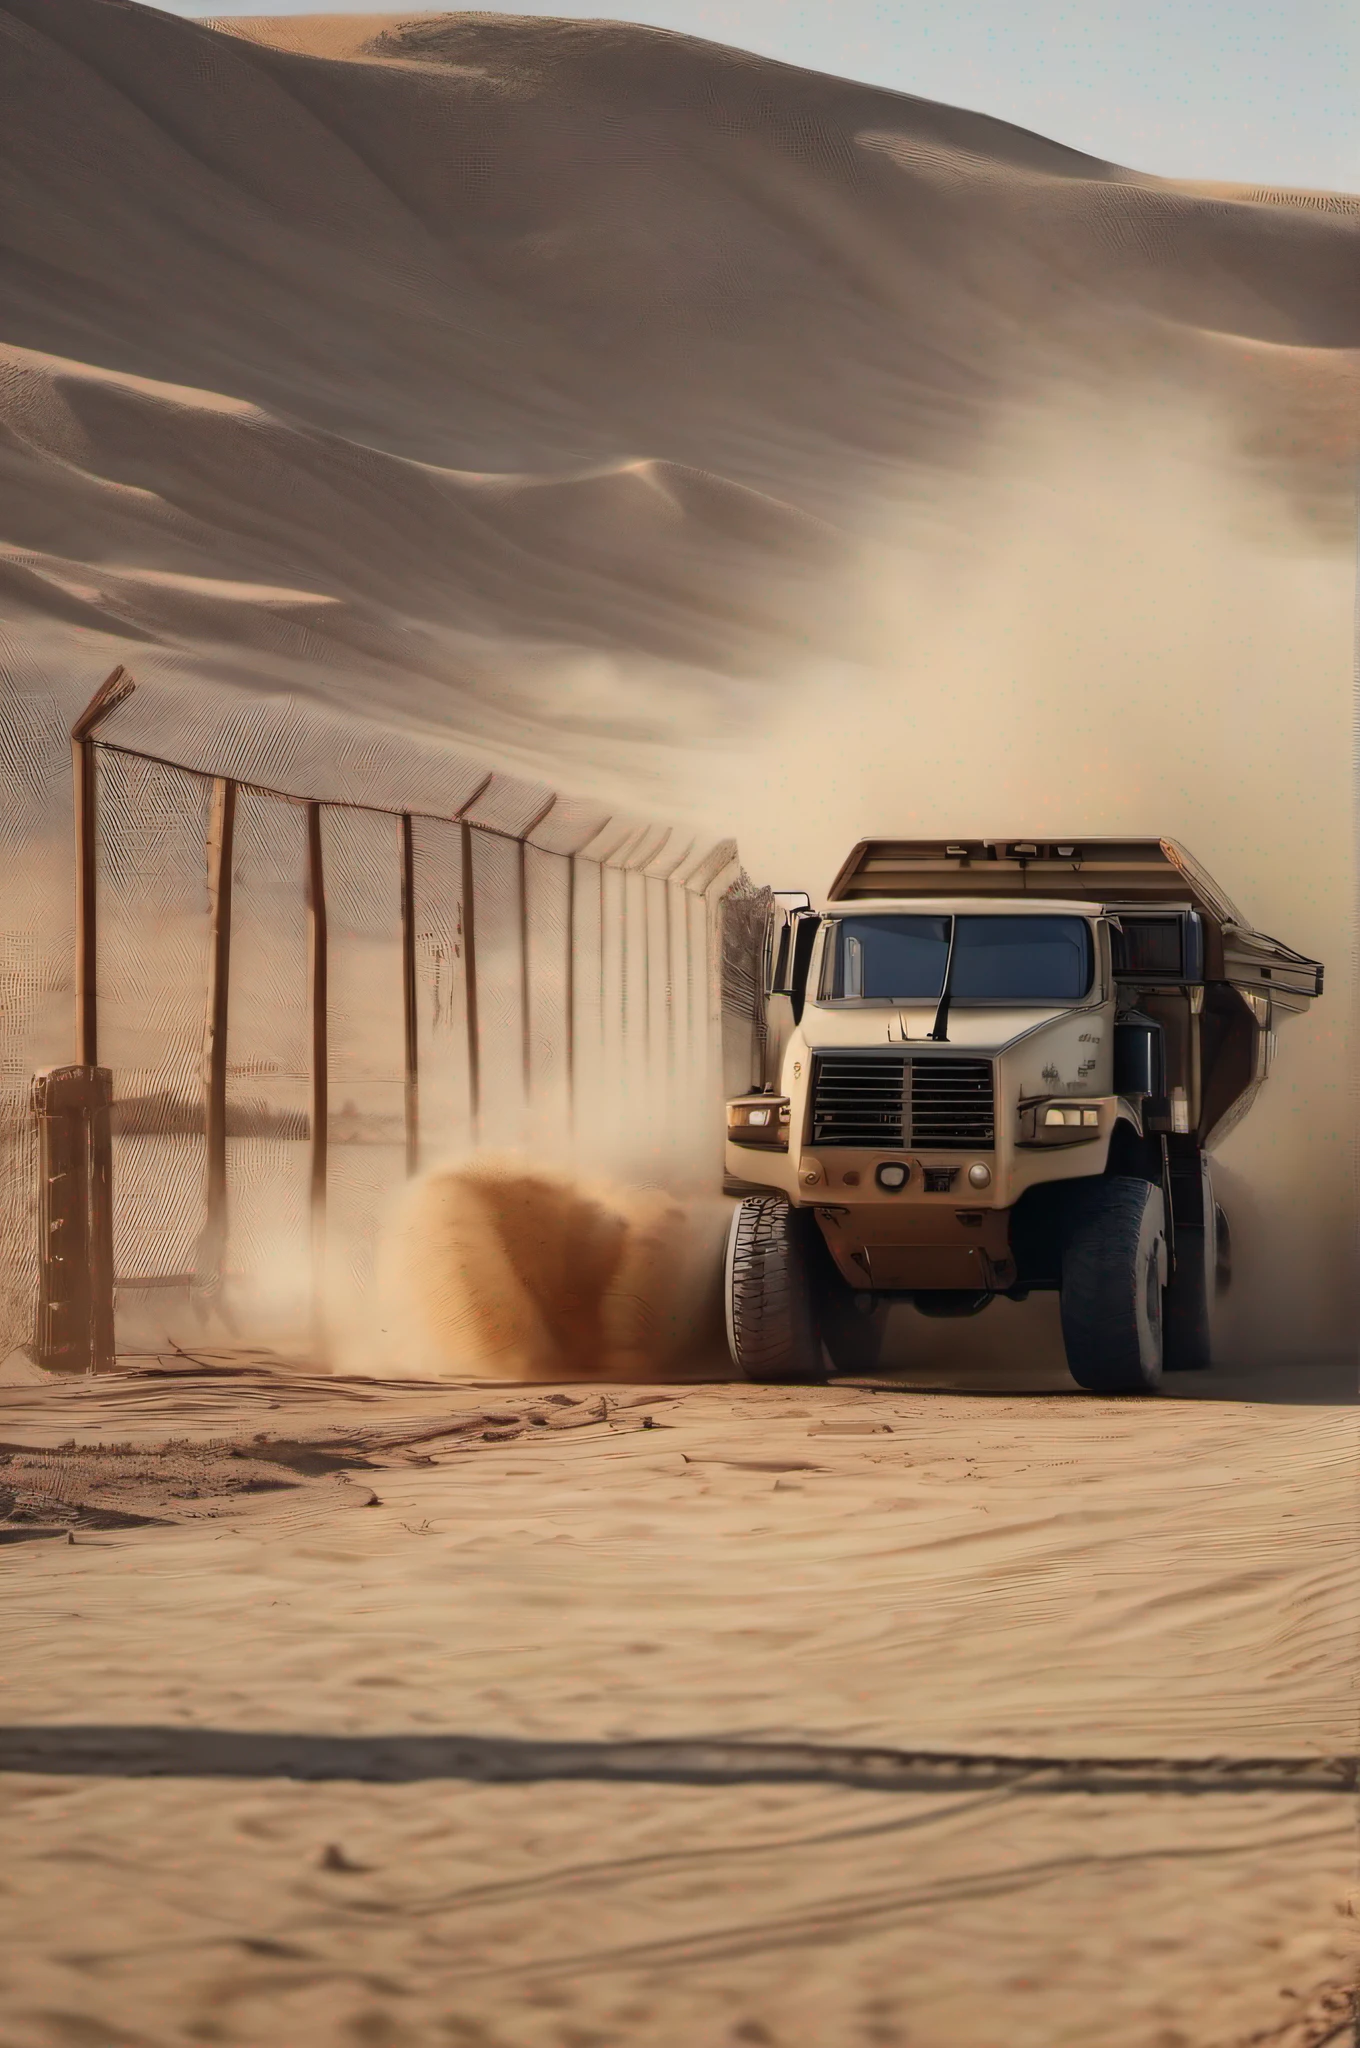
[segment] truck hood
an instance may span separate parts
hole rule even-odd
[[[934,1022],[936,1004],[863,1007],[809,1003],[805,1007],[801,1023],[802,1036],[810,1049],[891,1046],[895,1048],[932,1049],[938,1044],[927,1037]],[[1047,1024],[1099,1013],[1099,1004],[1076,1006],[978,1007],[954,1004],[949,1014],[947,1044],[939,1041],[937,1049],[995,1053]]]

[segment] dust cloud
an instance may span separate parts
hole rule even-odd
[[[1168,389],[1146,398],[1066,391],[1058,403],[1011,411],[975,472],[916,481],[896,508],[869,516],[855,573],[879,640],[873,668],[806,674],[760,727],[704,763],[711,807],[737,835],[750,872],[775,886],[824,889],[852,842],[874,834],[1171,836],[1188,845],[1254,923],[1327,965],[1326,996],[1307,1016],[1283,1018],[1273,1079],[1215,1156],[1216,1179],[1234,1231],[1235,1283],[1220,1308],[1224,1358],[1255,1364],[1351,1351],[1354,1331],[1354,1103],[1350,1075],[1355,877],[1353,805],[1352,551],[1317,539],[1281,491],[1241,455],[1230,425]],[[910,1318],[913,1353],[976,1359],[1029,1329],[1056,1344],[1051,1304],[998,1305],[965,1332]]]
[[[1327,995],[1309,1016],[1283,1019],[1274,1079],[1215,1156],[1216,1184],[1234,1230],[1235,1282],[1218,1310],[1223,1362],[1250,1367],[1348,1352],[1354,1340],[1354,1112],[1348,1068],[1353,992],[1351,555],[1307,528],[1284,493],[1240,454],[1229,423],[1167,389],[1146,398],[1065,390],[1060,403],[1013,408],[974,470],[886,484],[865,507],[853,564],[826,600],[855,603],[874,638],[873,661],[791,671],[776,698],[733,689],[723,731],[691,715],[705,694],[679,689],[666,751],[600,738],[591,779],[597,792],[645,784],[649,800],[735,833],[751,875],[776,887],[823,889],[854,839],[874,834],[1147,834],[1185,842],[1255,923],[1327,964]],[[674,1370],[687,1351],[656,1237],[670,1234],[681,1264],[714,1296],[721,1238],[711,1216],[699,1229],[622,1174],[605,1197],[568,1160],[552,1172],[474,1160],[423,1181],[389,1228],[383,1297],[388,1353],[398,1332],[407,1370],[616,1377]],[[887,1354],[895,1365],[972,1371],[1009,1363],[1063,1375],[1055,1302],[1043,1297],[958,1325],[897,1312]],[[634,1309],[666,1338],[611,1335],[597,1262],[638,1260]],[[693,1177],[659,1162],[650,1184],[692,1193]]]

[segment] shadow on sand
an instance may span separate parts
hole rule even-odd
[[[451,1779],[483,1784],[530,1784],[551,1781],[718,1785],[814,1783],[898,1793],[1004,1789],[1056,1793],[1353,1792],[1358,1781],[1355,1757],[1070,1758],[879,1749],[797,1741],[773,1742],[694,1738],[641,1741],[551,1741],[467,1735],[348,1735],[150,1726],[15,1726],[0,1731],[0,1772],[66,1776],[334,1780],[404,1783]]]

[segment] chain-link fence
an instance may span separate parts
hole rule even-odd
[[[377,801],[349,802],[279,786],[159,757],[119,729],[127,678],[109,684],[91,729],[77,739],[76,1065],[62,1077],[107,1073],[108,1110],[70,1100],[90,1124],[88,1172],[111,1181],[109,1264],[119,1347],[154,1344],[166,1334],[313,1345],[364,1289],[388,1200],[408,1176],[426,1165],[491,1146],[673,1181],[696,1173],[718,1185],[723,1052],[720,902],[736,875],[735,848],[622,817],[504,774],[469,776],[445,816],[403,805],[390,785]],[[49,1363],[81,1362],[51,1334],[62,1288],[60,1218],[39,1196],[71,1169],[59,1095],[48,1080],[45,1167],[30,1137],[14,1149],[34,1176],[29,1198],[7,1204],[3,1255],[22,1272],[11,1301],[43,1300]]]

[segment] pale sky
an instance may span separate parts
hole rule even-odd
[[[637,0],[623,6],[530,3],[488,11],[634,20],[738,45],[783,60],[999,116],[1087,152],[1161,175],[1360,191],[1360,0],[1030,0],[714,0]],[[372,11],[370,6],[319,8],[314,0],[161,0],[167,11],[189,15]]]

